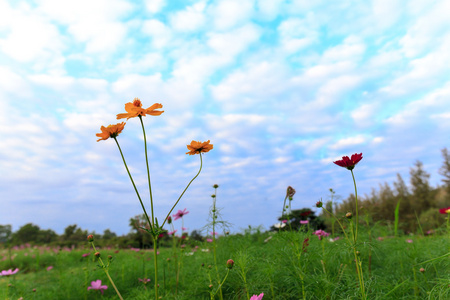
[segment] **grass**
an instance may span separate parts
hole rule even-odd
[[[265,233],[256,231],[220,237],[217,241],[217,258],[219,274],[222,279],[227,272],[226,261],[233,258],[235,264],[222,287],[223,299],[248,299],[248,295],[264,293],[264,299],[302,299],[304,294],[305,299],[359,299],[360,295],[353,256],[343,238],[333,242],[328,239],[320,240],[309,232],[293,232]],[[373,237],[383,236],[382,241],[375,238],[369,243],[367,228],[360,226],[359,246],[368,299],[450,299],[450,256],[443,256],[450,251],[450,241],[446,235],[386,237],[382,235],[389,230],[381,227],[370,228]],[[19,267],[20,273],[0,277],[0,299],[6,299],[112,299],[118,298],[102,269],[98,265],[90,249],[64,249],[58,250],[41,247],[26,247],[22,249],[0,250],[0,271]],[[188,241],[191,245],[176,251],[180,262],[180,280],[176,289],[176,269],[173,248],[160,249],[159,259],[160,269],[159,283],[161,299],[210,299],[210,283],[217,289],[217,281],[213,253],[201,249],[212,249],[211,243]],[[109,271],[124,299],[153,299],[153,254],[152,250],[130,250],[100,249],[102,257],[112,255],[114,259]],[[98,290],[86,290],[90,283],[98,279],[108,286],[103,296]],[[303,240],[310,237],[306,252],[302,252]],[[370,277],[368,271],[368,252],[372,253]],[[137,279],[152,278],[148,284],[142,283]],[[91,252],[90,256],[83,258],[81,254]],[[48,265],[55,267],[47,272]],[[414,242],[408,243],[408,238]]]

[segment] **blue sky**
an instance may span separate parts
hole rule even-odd
[[[450,2],[422,0],[408,1],[291,1],[271,0],[183,1],[154,0],[150,1],[98,0],[63,1],[57,0],[15,1],[0,0],[0,224],[12,224],[14,230],[29,222],[60,232],[71,223],[100,233],[109,228],[120,235],[129,232],[128,220],[142,211],[113,140],[95,142],[100,126],[117,123],[116,114],[124,112],[124,104],[139,96],[145,107],[161,102],[165,112],[159,117],[145,117],[156,215],[162,219],[199,167],[199,157],[184,155],[191,140],[211,141],[215,148],[204,156],[203,170],[176,208],[191,211],[185,218],[185,228],[198,229],[206,224],[214,184],[219,184],[217,203],[222,209],[223,218],[233,224],[233,231],[239,231],[249,225],[270,228],[280,213],[287,185],[297,189],[293,208],[311,207],[320,198],[327,199],[330,187],[345,199],[353,189],[350,172],[331,163],[342,156],[362,152],[364,157],[355,170],[360,195],[368,194],[381,183],[394,181],[398,172],[409,182],[409,169],[418,158],[423,162],[434,186],[442,180],[437,172],[442,163],[441,149],[449,146],[450,118]],[[148,204],[143,138],[138,120],[130,119],[118,139],[144,200]]]

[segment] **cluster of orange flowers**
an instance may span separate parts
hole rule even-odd
[[[142,108],[142,104],[139,98],[135,98],[132,102],[126,103],[125,106],[126,113],[117,114],[117,119],[122,119],[126,118],[127,120],[131,118],[144,116],[148,115],[157,116],[161,115],[164,111],[156,110],[163,107],[162,104],[156,103],[146,109]],[[113,125],[103,126],[100,128],[102,132],[95,135],[100,138],[96,141],[105,140],[109,138],[115,138],[121,133],[125,126],[125,122],[124,122]],[[190,145],[186,145],[189,151],[185,154],[193,155],[198,154],[202,152],[207,152],[214,148],[212,144],[211,145],[209,140],[205,142],[192,141]]]

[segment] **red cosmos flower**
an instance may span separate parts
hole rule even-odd
[[[439,213],[444,214],[450,214],[450,206],[446,208],[443,208],[439,209]]]
[[[352,170],[355,166],[363,157],[362,158],[362,153],[359,154],[355,153],[349,158],[348,156],[344,156],[343,155],[342,160],[334,161],[335,164],[339,166],[347,168],[348,170]]]

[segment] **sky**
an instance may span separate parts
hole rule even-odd
[[[76,224],[83,229],[100,233],[107,228],[120,235],[130,232],[129,219],[142,211],[114,140],[96,141],[101,126],[119,123],[115,115],[125,112],[124,105],[138,96],[145,108],[161,102],[164,114],[143,117],[146,131],[155,215],[162,221],[200,166],[200,156],[185,155],[190,141],[211,141],[214,149],[204,154],[202,171],[183,196],[175,210],[186,208],[190,212],[184,218],[184,226],[190,231],[206,226],[215,183],[219,185],[216,198],[223,220],[232,224],[231,232],[239,232],[250,226],[268,229],[280,216],[287,185],[296,188],[292,208],[312,207],[320,199],[328,199],[332,187],[341,198],[347,198],[354,188],[350,172],[332,163],[346,154],[363,153],[363,158],[354,169],[359,195],[369,194],[382,183],[395,181],[398,172],[408,184],[410,169],[418,159],[422,161],[434,187],[442,182],[438,171],[443,161],[440,150],[449,146],[450,118],[450,2],[425,0],[329,1],[237,0],[216,1],[122,0],[71,1],[50,0],[0,0],[0,224],[11,224],[14,232],[28,222],[61,234],[68,225]],[[131,118],[117,138],[148,212],[150,208],[142,129],[138,118]],[[180,230],[180,220],[174,226]]]

